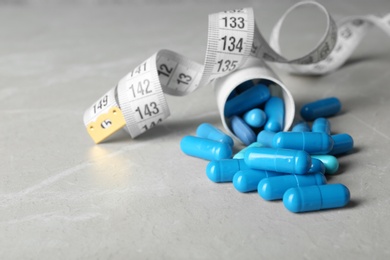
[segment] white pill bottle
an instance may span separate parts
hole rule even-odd
[[[263,60],[256,58],[249,57],[242,67],[226,76],[216,79],[213,83],[214,91],[216,96],[218,108],[222,123],[228,134],[232,136],[237,142],[242,143],[231,130],[229,118],[226,118],[224,114],[225,106],[229,96],[238,86],[247,81],[252,80],[254,84],[262,83],[269,87],[271,96],[277,96],[283,99],[285,108],[284,127],[283,131],[287,131],[291,126],[293,122],[295,114],[295,103],[292,94],[271,69]]]

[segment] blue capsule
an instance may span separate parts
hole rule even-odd
[[[279,176],[283,174],[284,173],[281,173],[269,171],[257,170],[249,169],[247,170],[243,170],[239,171],[234,175],[233,180],[233,184],[236,189],[241,192],[248,192],[257,190],[258,184],[262,179],[272,177]]]
[[[302,118],[307,121],[312,121],[320,117],[327,117],[332,116],[338,113],[341,109],[341,103],[339,99],[335,97],[330,97],[306,104],[302,107],[300,113]]]
[[[245,91],[234,97],[226,102],[224,110],[225,117],[230,117],[234,115],[239,115],[253,108],[257,107],[269,99],[270,95],[270,91],[269,91],[268,87],[262,84],[258,84]]]
[[[321,185],[326,183],[326,179],[322,173],[314,173],[316,174],[296,175],[285,175],[262,179],[258,184],[258,192],[261,197],[266,200],[275,200],[282,199],[284,194],[289,188],[298,187],[317,185]]]
[[[278,97],[274,96],[273,96],[266,102],[264,111],[265,111],[267,117],[267,121],[264,127],[265,130],[276,132],[282,131],[284,127],[284,120],[285,114],[284,103],[282,99]]]
[[[274,148],[283,148],[290,149],[303,150],[311,154],[327,154],[333,147],[333,140],[328,134],[316,132],[280,132],[274,135],[272,146]]]
[[[244,159],[244,156],[245,152],[248,148],[255,147],[265,147],[262,143],[256,142],[254,142],[252,143],[248,146],[239,151],[238,153],[233,156],[233,159]]]
[[[203,123],[198,126],[196,133],[197,136],[200,137],[209,139],[217,141],[226,143],[233,147],[234,144],[233,139],[229,136],[224,133],[219,129],[212,125],[208,123]]]
[[[330,135],[331,131],[331,126],[329,120],[326,119],[321,117],[322,118],[319,118],[315,119],[312,125],[312,132],[320,132],[325,133],[329,135]]]
[[[301,121],[294,125],[291,131],[294,132],[309,132],[311,131],[310,127],[308,123],[304,121]]]
[[[232,156],[232,148],[229,144],[216,141],[204,138],[192,136],[186,136],[182,138],[180,145],[182,151],[186,154],[190,156],[196,157],[207,160],[219,160],[233,157]]]
[[[231,119],[231,128],[233,132],[236,136],[243,144],[248,145],[256,141],[256,135],[252,129],[239,117],[234,115]]]
[[[312,163],[310,168],[308,172],[309,173],[313,173],[320,172],[324,174],[325,174],[325,166],[322,162],[321,160],[317,159],[312,157]]]
[[[245,153],[244,158],[245,162],[250,168],[254,169],[274,171],[278,172],[296,174],[303,174],[307,173],[311,166],[311,158],[309,154],[305,151],[285,149],[265,148],[249,148]]]
[[[272,142],[274,137],[276,133],[271,131],[263,130],[262,131],[261,130],[257,136],[257,142],[261,143],[265,146],[268,147],[272,147]]]
[[[334,142],[333,149],[328,153],[332,155],[337,155],[349,152],[350,151],[353,149],[354,143],[353,139],[350,135],[346,133],[341,133],[343,134],[339,134],[333,135],[331,136]]]
[[[221,160],[218,160],[209,162],[206,168],[206,174],[209,179],[214,182],[220,183],[221,182],[231,182],[233,179],[234,174],[241,170],[245,170],[250,168],[245,164],[245,163],[243,159],[225,159]]]
[[[266,121],[266,115],[263,110],[262,110],[258,108],[254,108],[254,109],[247,111],[243,116],[244,121],[250,126],[256,128],[262,127]]]
[[[323,209],[338,208],[346,206],[350,200],[350,193],[348,188],[342,184],[327,184],[329,185],[314,186],[300,187],[288,189],[283,196],[283,202],[285,207],[290,211],[296,213],[302,212],[322,210]]]

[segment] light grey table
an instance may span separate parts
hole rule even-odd
[[[95,145],[88,135],[82,121],[83,112],[130,70],[160,49],[165,48],[184,54],[198,62],[203,62],[207,32],[207,17],[209,13],[246,6],[253,6],[258,24],[266,39],[279,16],[295,1],[231,1],[169,2],[139,1],[129,4],[93,4],[44,4],[49,1],[18,1],[18,5],[0,3],[0,235],[0,259],[292,259],[388,259],[390,255],[390,188],[390,166],[388,157],[390,142],[390,65],[390,39],[376,28],[370,32],[347,64],[337,71],[322,77],[293,76],[281,71],[276,71],[295,97],[297,110],[306,102],[333,95],[339,97],[343,104],[342,114],[330,119],[335,133],[347,132],[353,136],[356,146],[352,154],[341,157],[339,174],[328,178],[329,183],[342,183],[349,187],[352,201],[346,208],[303,214],[293,214],[286,210],[281,202],[266,202],[255,193],[243,194],[236,191],[231,183],[215,184],[208,180],[205,174],[206,161],[186,156],[180,151],[179,144],[182,136],[195,134],[196,127],[203,121],[222,127],[212,89],[205,87],[186,97],[167,97],[173,115],[162,124],[133,140],[124,132],[120,132],[103,144]],[[390,1],[359,1],[323,1],[336,20],[350,15],[369,14],[384,14],[390,11]],[[308,23],[290,23],[285,26],[307,26],[308,33],[299,35],[303,30],[286,29],[282,38],[288,40],[285,49],[290,54],[303,51],[319,37],[315,31],[321,19],[314,15]]]

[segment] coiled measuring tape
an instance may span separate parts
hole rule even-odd
[[[390,36],[390,13],[383,18],[370,15],[350,17],[340,22],[338,26],[324,7],[316,2],[299,2],[288,9],[275,26],[272,32],[269,45],[256,26],[252,8],[245,8],[226,11],[209,15],[207,50],[204,65],[200,64],[169,50],[160,50],[138,66],[119,81],[117,85],[105,94],[89,108],[84,112],[84,123],[89,134],[96,144],[101,142],[123,127],[134,138],[160,123],[170,115],[169,107],[164,95],[185,96],[198,88],[209,84],[213,81],[237,70],[243,65],[249,56],[276,63],[283,69],[290,72],[300,74],[324,74],[336,69],[346,61],[362,39],[371,26],[377,26]],[[327,16],[327,28],[321,40],[312,51],[300,58],[288,60],[281,55],[279,43],[279,36],[281,27],[287,15],[297,8],[306,5],[314,5]]]

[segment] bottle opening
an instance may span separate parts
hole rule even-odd
[[[236,71],[221,79],[217,79],[214,85],[220,114],[222,123],[226,131],[230,135],[237,141],[245,145],[249,145],[253,140],[253,135],[257,136],[258,133],[266,128],[278,129],[278,127],[267,125],[267,118],[263,125],[257,125],[249,126],[252,132],[246,132],[247,127],[243,127],[241,123],[248,124],[244,117],[250,122],[250,118],[257,118],[262,116],[260,110],[265,113],[265,109],[266,103],[270,98],[275,97],[276,103],[282,103],[284,109],[283,122],[280,131],[287,131],[291,126],[293,122],[295,113],[295,104],[292,96],[288,89],[278,80],[268,68],[261,66],[246,68]],[[268,106],[268,110],[277,111],[272,106]]]

